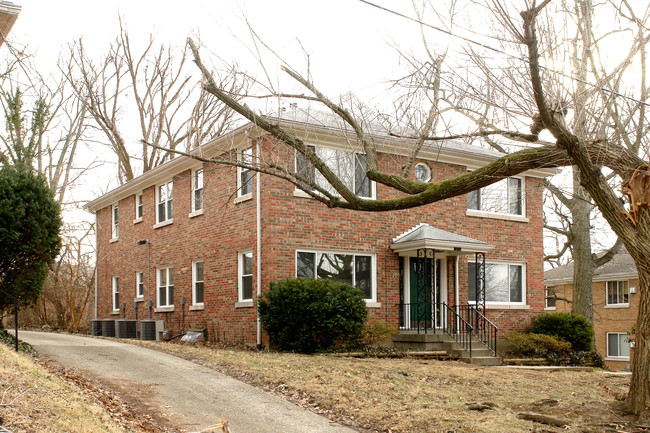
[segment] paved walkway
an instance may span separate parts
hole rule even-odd
[[[273,395],[213,370],[171,355],[132,345],[110,340],[50,333],[19,331],[19,338],[29,343],[44,357],[66,367],[71,367],[102,382],[118,388],[147,408],[150,414],[157,414],[181,432],[197,431],[218,423],[223,414],[233,433],[316,433],[353,432],[354,430],[331,421]]]

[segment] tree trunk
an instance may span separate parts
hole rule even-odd
[[[572,220],[571,228],[572,242],[572,256],[574,263],[572,313],[584,316],[593,324],[593,278],[595,266],[592,254],[591,235],[591,223],[590,219],[591,205],[584,190],[579,184],[578,169],[574,167],[573,191],[574,195],[570,209]]]
[[[628,250],[636,263],[639,280],[639,312],[634,330],[634,352],[632,360],[633,378],[628,396],[627,403],[631,411],[639,415],[639,422],[644,423],[650,422],[650,316],[650,270],[650,257],[647,252],[634,248],[632,252],[629,245]],[[644,237],[648,240],[646,245],[650,244],[650,232]]]

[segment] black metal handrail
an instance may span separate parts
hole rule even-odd
[[[497,356],[497,336],[498,328],[477,309],[476,306],[468,304],[459,306],[458,307],[460,315],[464,320],[473,325],[473,335],[490,350],[491,350],[494,356]]]
[[[435,334],[441,331],[448,335],[472,356],[472,343],[473,327],[466,319],[462,317],[452,308],[445,303],[405,303],[398,304],[399,310],[399,319],[400,329]]]
[[[473,326],[462,317],[452,308],[443,302],[441,310],[444,311],[445,325],[442,330],[459,344],[464,349],[469,352],[470,359],[472,356],[472,344]]]

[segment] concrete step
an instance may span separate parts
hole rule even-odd
[[[468,363],[473,365],[484,366],[497,366],[502,364],[502,361],[501,357],[489,356],[474,356],[471,358],[462,358],[461,360]]]

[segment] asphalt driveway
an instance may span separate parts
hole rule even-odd
[[[165,421],[180,432],[198,431],[218,423],[223,415],[233,433],[260,433],[264,432],[301,433],[316,433],[353,432],[350,428],[340,425],[264,391],[210,369],[177,357],[145,348],[110,340],[50,333],[19,331],[19,338],[29,343],[44,357],[64,367],[71,367],[88,377],[93,378],[112,387],[134,399],[152,415]]]

